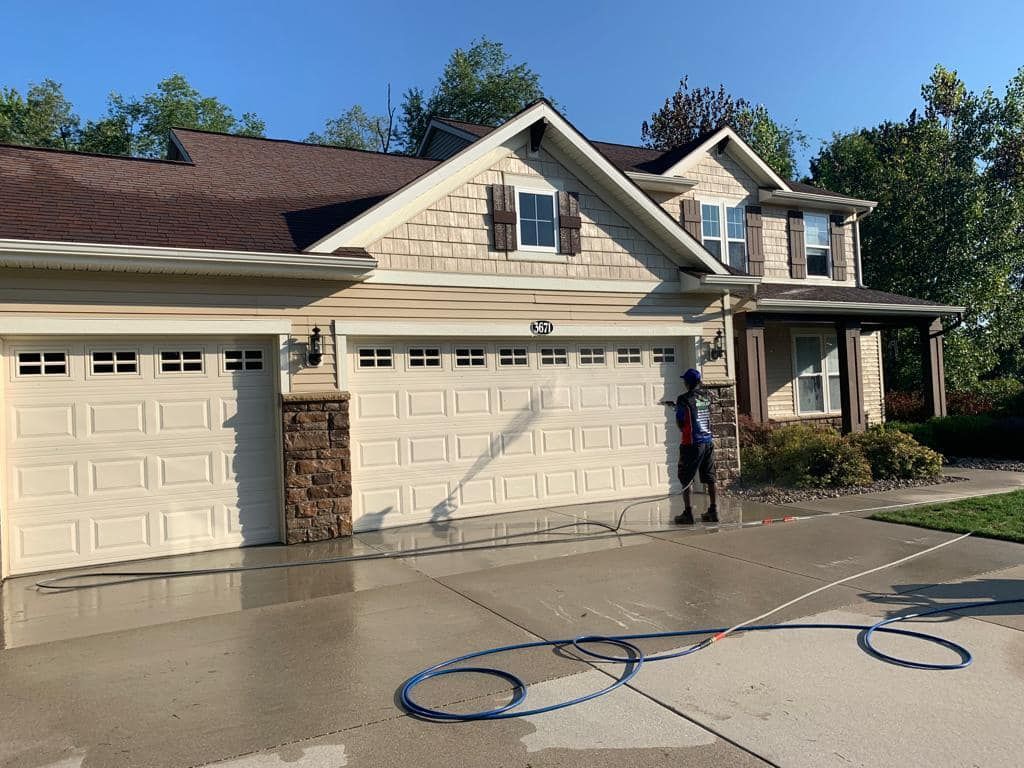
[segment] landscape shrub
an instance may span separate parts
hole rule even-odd
[[[977,382],[976,386],[980,393],[990,398],[998,411],[1003,409],[1024,393],[1024,383],[1016,379],[1010,378],[1001,378]]]
[[[870,465],[856,446],[833,430],[801,424],[793,424],[773,429],[763,446],[750,446],[742,453],[743,479],[755,482],[765,482],[799,488],[856,486],[870,483],[872,479]]]
[[[771,432],[779,426],[776,422],[760,422],[745,414],[739,414],[738,419],[739,443],[742,448],[756,446],[764,446],[767,442]]]
[[[876,480],[921,479],[936,477],[941,473],[942,457],[939,453],[917,442],[911,435],[899,430],[874,427],[866,432],[849,436],[849,440],[858,448],[870,465],[872,477]]]
[[[1003,378],[977,382],[968,388],[948,391],[946,397],[948,414],[952,416],[975,416],[993,414],[1024,415],[1024,384],[1015,379]],[[921,393],[910,391],[888,391],[885,396],[885,411],[887,420],[903,422],[923,422],[930,416],[925,409]]]
[[[916,422],[923,421],[926,417],[922,396],[920,392],[894,391],[886,391],[885,396],[885,411],[886,419],[902,422]]]
[[[1016,416],[998,417],[984,416],[956,416],[936,417],[922,423],[890,422],[886,427],[908,433],[920,443],[947,456],[999,458],[1024,459],[1024,417]]]

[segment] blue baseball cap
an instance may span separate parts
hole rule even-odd
[[[694,385],[700,382],[702,378],[701,372],[696,369],[692,368],[683,373],[680,378],[690,385]]]

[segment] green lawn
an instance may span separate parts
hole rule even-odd
[[[980,536],[1024,543],[1024,490],[1004,494],[979,497],[950,502],[936,503],[911,508],[883,511],[873,514],[871,519],[914,525],[922,527],[959,533],[973,532]]]

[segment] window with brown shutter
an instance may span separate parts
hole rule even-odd
[[[573,255],[581,253],[581,240],[580,236],[581,222],[578,193],[573,192],[557,191],[559,238],[559,253]]]
[[[844,219],[843,215],[830,215],[830,232],[832,264],[832,276],[834,280],[843,281],[847,280]]]
[[[802,211],[787,211],[787,223],[789,246],[790,274],[793,279],[803,279],[807,277],[806,245],[804,236],[805,230]]]
[[[762,219],[762,211],[760,206],[746,206],[745,216],[746,220],[747,268],[748,273],[753,276],[764,276],[764,253]]]
[[[494,246],[496,250],[505,251],[513,251],[517,250],[515,190],[512,186],[502,185],[492,185],[491,189],[492,205],[492,229]]]
[[[699,241],[701,241],[701,209],[699,201],[694,199],[684,199],[682,202],[682,208],[683,226],[686,232]]]

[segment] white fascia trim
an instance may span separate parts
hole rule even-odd
[[[498,159],[493,155],[501,149],[510,150],[523,144],[521,134],[542,117],[548,121],[548,131],[556,131],[584,157],[600,170],[602,176],[630,198],[666,236],[699,263],[718,274],[726,274],[727,270],[672,218],[670,214],[657,204],[621,171],[613,165],[555,110],[541,101],[526,110],[336,230],[307,248],[309,253],[332,252],[341,247],[366,247],[412,217],[451,190],[489,167]],[[675,260],[673,253],[665,253],[668,258]]]
[[[310,279],[360,279],[376,267],[376,259],[338,256],[327,254],[221,251],[168,247],[134,246],[94,243],[0,239],[0,266],[19,268],[35,268],[102,271],[283,277]]]
[[[782,190],[788,190],[788,183],[777,174],[771,168],[732,128],[725,126],[714,133],[700,145],[663,173],[667,176],[681,176],[690,168],[699,162],[705,153],[727,137],[730,141],[726,151],[731,152],[734,147],[741,157],[734,158],[748,169],[758,173],[771,184]]]
[[[939,305],[911,305],[857,302],[832,302],[794,301],[775,299],[757,299],[757,310],[769,312],[773,311],[782,312],[789,310],[812,311],[824,314],[841,314],[855,311],[876,314],[934,315],[939,314],[961,314],[966,311],[966,307]]]
[[[484,274],[440,273],[393,270],[376,270],[362,282],[367,285],[396,285],[514,290],[602,293],[679,293],[681,284],[674,282],[555,278]]]
[[[679,194],[687,191],[698,185],[699,181],[691,178],[675,177],[668,177],[651,173],[626,171],[626,175],[636,183],[642,190]]]
[[[769,190],[761,189],[759,193],[759,202],[769,204],[783,205],[796,204],[817,209],[832,210],[838,210],[853,213],[870,213],[877,205],[876,201],[820,194],[779,190]]]
[[[526,321],[514,322],[472,323],[443,322],[433,323],[414,320],[390,321],[362,321],[334,320],[334,337],[390,337],[491,338],[519,338],[552,339],[576,337],[648,337],[675,336],[701,336],[702,324],[696,321],[689,323],[675,321],[658,323],[646,322],[590,323],[554,322],[553,333],[543,336],[536,336],[530,332],[530,323]],[[538,307],[538,314],[543,314],[543,307]]]
[[[759,285],[762,281],[762,277],[746,275],[731,275],[700,275],[700,282],[703,285],[720,286],[745,287]]]
[[[165,335],[182,336],[285,336],[291,334],[291,321],[284,319],[194,320],[190,319],[144,319],[136,317],[108,318],[61,317],[47,316],[0,316],[0,335],[18,336],[23,335],[57,335],[61,336],[106,335],[133,336]]]

